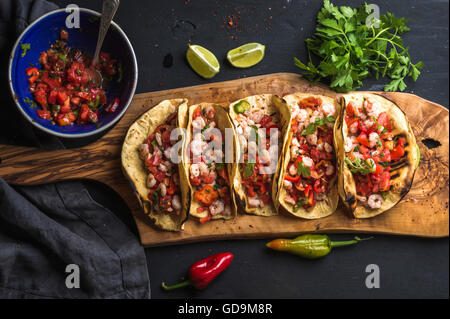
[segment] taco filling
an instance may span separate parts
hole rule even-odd
[[[140,145],[139,150],[139,155],[143,162],[148,173],[146,183],[147,188],[149,189],[148,198],[153,204],[153,208],[157,211],[168,214],[180,214],[182,207],[180,195],[180,180],[177,165],[172,162],[171,157],[173,155],[172,146],[177,142],[169,138],[173,129],[177,128],[177,112],[175,112],[162,124],[157,127],[151,135],[147,138],[146,142]]]
[[[359,204],[371,209],[377,209],[381,208],[391,187],[391,167],[392,163],[397,161],[405,155],[405,148],[406,139],[398,135],[394,136],[392,132],[391,120],[389,114],[383,110],[380,106],[369,98],[364,97],[362,104],[353,103],[352,101],[347,104],[344,118],[348,131],[344,143],[345,158],[344,159],[346,165],[353,175],[356,188],[356,198]]]
[[[273,150],[273,146],[278,147],[281,140],[281,133],[278,133],[278,137],[275,143],[271,143],[271,132],[281,132],[280,118],[278,113],[267,114],[264,109],[250,104],[247,100],[243,100],[234,105],[234,110],[237,115],[235,120],[236,130],[243,158],[239,164],[239,170],[247,198],[247,203],[250,208],[262,208],[272,203],[272,185],[273,177],[275,172],[268,169],[270,165],[275,165],[278,158]]]
[[[327,199],[331,187],[334,187],[334,180],[336,173],[336,159],[334,151],[333,130],[336,114],[336,106],[332,103],[324,103],[320,97],[315,97],[311,96],[302,99],[296,103],[290,103],[292,116],[291,125],[291,132],[292,136],[288,148],[284,151],[289,153],[289,161],[285,168],[282,185],[286,193],[283,199],[285,203],[292,205],[292,209],[295,213],[299,208],[303,208],[307,211],[312,211],[315,207],[317,202]]]
[[[215,218],[229,218],[233,217],[233,213],[230,188],[230,180],[225,162],[225,135],[223,129],[219,127],[214,106],[210,105],[203,107],[200,105],[196,106],[192,114],[191,124],[187,128],[191,130],[192,138],[188,144],[189,158],[189,181],[193,191],[193,200],[197,205],[191,213],[200,218],[200,222],[203,223]],[[227,116],[225,110],[221,116]]]

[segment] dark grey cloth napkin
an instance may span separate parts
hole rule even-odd
[[[93,200],[87,190],[81,182],[68,182],[29,187],[10,186],[0,177],[0,298],[150,298],[150,288],[145,254],[137,236],[113,213]],[[7,88],[7,62],[13,45],[19,35],[28,24],[45,13],[57,8],[54,4],[41,0],[0,0],[0,76],[3,93],[0,97],[2,112],[0,116],[0,143],[16,144],[49,148],[61,148],[63,144],[56,138],[40,132],[27,122],[16,109]],[[75,276],[79,277],[79,288],[71,288],[76,281]]]

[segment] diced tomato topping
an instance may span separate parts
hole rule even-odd
[[[201,177],[190,177],[190,181],[192,185],[197,186],[201,185],[202,181],[200,178]]]
[[[51,119],[51,115],[50,111],[46,110],[37,110],[37,113],[40,118],[44,119],[49,120]]]
[[[193,117],[191,118],[196,119],[197,117],[201,117],[202,115],[202,110],[200,106],[198,107],[194,110]]]
[[[68,32],[65,30],[61,30],[60,33],[60,39],[63,40],[68,40]]]
[[[266,127],[267,124],[271,123],[272,119],[272,117],[267,115],[264,115],[260,121],[261,128],[262,127]]]
[[[391,130],[391,126],[389,120],[389,118],[386,112],[383,112],[378,116],[377,123],[385,128],[386,128],[390,131]]]
[[[357,138],[357,141],[361,144],[367,147],[370,147],[370,143],[366,134],[365,133],[361,133]]]
[[[399,159],[404,156],[404,145],[405,141],[401,136],[398,140],[397,145],[391,152],[390,150],[391,160],[394,161],[395,161]]]

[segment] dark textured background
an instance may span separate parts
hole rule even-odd
[[[449,298],[449,239],[424,239],[381,235],[356,247],[338,249],[323,260],[309,261],[265,249],[266,240],[222,241],[146,249],[153,297],[158,298],[340,298]],[[213,51],[222,63],[221,71],[212,81],[232,80],[241,77],[280,72],[299,72],[293,63],[294,55],[303,61],[307,58],[304,40],[312,34],[321,1],[285,0],[264,1],[160,0],[123,0],[115,19],[127,34],[135,49],[139,65],[138,93],[209,83],[192,72],[184,58],[188,41],[202,45]],[[449,32],[449,2],[444,0],[396,1],[375,1],[383,13],[389,11],[408,18],[412,31],[404,35],[405,44],[409,46],[413,62],[423,60],[425,68],[416,83],[408,82],[407,91],[449,107]],[[172,283],[181,279],[190,264],[198,259],[219,251],[232,251],[236,256],[230,268],[205,291],[199,292],[189,288],[167,293],[160,289],[161,280]],[[253,68],[244,70],[234,69],[225,62],[226,51],[248,42],[260,42],[267,45],[264,61]],[[95,183],[86,183],[95,198],[130,223],[128,210],[117,194],[106,187]],[[370,289],[365,288],[365,269],[368,264],[378,264],[381,272],[381,289]],[[70,3],[100,11],[101,0],[58,0],[54,2],[63,7]],[[384,81],[366,80],[364,89],[377,90],[383,88]],[[163,66],[164,57],[169,54],[173,55],[173,65],[168,68]],[[359,5],[364,1],[332,1],[336,4]],[[332,235],[335,240],[349,239],[352,235]],[[90,142],[86,140],[81,142],[65,142],[70,147]],[[225,23],[230,16],[234,18],[233,28]]]

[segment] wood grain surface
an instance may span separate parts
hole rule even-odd
[[[97,141],[79,149],[49,150],[4,145],[0,145],[0,176],[11,184],[26,185],[33,185],[73,179],[90,179],[102,182],[116,191],[126,202],[131,210],[141,237],[142,244],[146,246],[155,246],[212,240],[292,236],[306,232],[381,233],[427,237],[446,237],[449,233],[449,112],[444,107],[411,94],[403,93],[379,93],[395,102],[405,111],[412,126],[421,151],[421,162],[410,192],[398,205],[389,211],[371,219],[354,219],[339,205],[338,210],[331,216],[317,220],[304,220],[282,214],[274,217],[261,217],[241,214],[233,221],[213,221],[202,225],[194,220],[188,220],[185,225],[185,231],[177,233],[161,231],[152,226],[142,212],[130,186],[121,171],[120,158],[121,146],[128,127],[144,112],[164,99],[181,98],[188,98],[190,103],[211,102],[223,104],[254,94],[271,93],[281,96],[298,91],[322,94],[333,97],[339,97],[323,85],[311,85],[297,74],[279,73],[211,84],[140,94],[136,95],[126,114],[113,129]],[[430,140],[436,141],[437,147],[429,148],[421,141]]]

